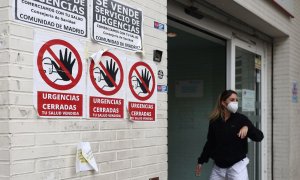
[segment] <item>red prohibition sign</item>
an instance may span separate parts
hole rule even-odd
[[[150,66],[144,62],[136,62],[132,67],[129,72],[128,79],[130,89],[135,98],[136,98],[142,101],[148,100],[153,94],[155,89],[155,79],[154,74]],[[138,94],[134,91],[131,78],[132,78],[133,72],[135,72],[140,81],[146,89],[148,93],[148,95],[143,97],[144,96],[139,96],[139,94]],[[150,73],[152,78],[151,79],[153,84],[151,89],[148,89],[148,88],[142,77],[138,71],[137,68],[139,66],[144,66]]]
[[[38,53],[37,62],[39,72],[44,81],[50,86],[55,89],[60,90],[67,90],[73,88],[79,81],[81,77],[82,73],[82,62],[79,54],[75,48],[69,43],[63,40],[58,39],[54,39],[45,43],[40,49]],[[43,63],[43,58],[46,51],[53,57],[53,59],[59,66],[64,72],[69,79],[70,79],[71,83],[65,85],[55,84],[57,83],[51,81],[44,71],[42,61]],[[73,77],[66,68],[51,48],[51,46],[55,46],[53,45],[60,45],[64,46],[70,50],[75,56],[78,63],[78,72],[76,77]]]
[[[103,56],[107,56],[111,58],[116,62],[119,68],[120,72],[120,80],[118,84],[115,81],[106,68],[100,60],[100,64],[99,62],[101,68],[104,72],[106,76],[107,76],[114,86],[115,88],[112,90],[105,90],[100,87],[99,86],[94,79],[95,79],[93,71],[94,69],[94,61],[91,62],[90,69],[90,79],[92,82],[92,83],[97,90],[99,92],[104,95],[110,96],[113,95],[119,91],[122,86],[124,78],[124,75],[122,66],[120,60],[113,54],[109,52],[105,52],[102,54],[102,58]]]

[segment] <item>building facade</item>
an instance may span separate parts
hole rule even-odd
[[[239,110],[250,118],[254,124],[264,132],[266,138],[259,144],[249,144],[249,150],[248,154],[250,161],[248,168],[250,179],[298,179],[298,147],[297,114],[299,108],[298,95],[299,67],[298,63],[297,38],[299,30],[298,10],[300,5],[298,1],[241,1],[237,0],[219,1],[179,1],[168,1],[168,30],[177,33],[177,37],[168,39],[168,52],[169,88],[168,108],[169,172],[169,177],[176,177],[183,173],[175,173],[179,168],[174,163],[178,162],[183,163],[178,156],[183,156],[190,161],[196,156],[196,151],[201,152],[206,133],[202,127],[207,126],[207,122],[196,119],[205,119],[215,103],[208,97],[217,97],[216,89],[224,87],[238,91],[240,100]],[[195,90],[192,94],[177,93],[178,84],[188,83],[186,80],[196,80],[200,89],[198,95]],[[182,142],[196,137],[200,140],[199,145],[188,144],[194,150],[186,151],[174,140],[181,138]],[[184,79],[175,75],[178,67],[185,67],[184,64],[189,64],[191,73],[185,72]],[[190,44],[186,49],[182,46],[176,49],[175,44],[188,41],[179,40],[181,35],[189,39]],[[181,50],[190,55],[183,61],[176,52]],[[182,112],[172,104],[187,103],[191,102],[187,109],[181,105]],[[209,175],[209,170],[204,168],[203,179],[207,179]],[[179,122],[184,118],[190,126],[185,126]],[[180,179],[193,179],[190,175]],[[204,39],[215,43],[211,44],[203,41]],[[193,163],[183,165],[191,168]],[[172,113],[176,113],[181,118],[176,118]],[[205,112],[204,116],[196,111]],[[175,150],[169,147],[176,147],[180,150]],[[174,95],[171,87],[175,87]],[[172,136],[172,132],[180,134]],[[192,156],[186,156],[188,151]],[[194,43],[199,43],[195,48]],[[185,84],[185,88],[191,86]],[[188,32],[185,36],[183,31]]]
[[[190,1],[186,0],[121,0],[70,1],[60,0],[54,1],[32,0],[2,0],[0,6],[0,180],[35,179],[103,179],[107,180],[184,179],[207,179],[213,162],[206,163],[201,177],[194,177],[194,166],[205,142],[208,124],[208,115],[212,108],[219,93],[224,89],[235,89],[239,94],[239,111],[247,115],[255,125],[264,132],[265,138],[260,144],[249,141],[249,176],[251,180],[284,179],[296,180],[299,176],[300,150],[299,115],[298,87],[300,76],[300,52],[297,48],[300,31],[300,2],[295,0],[284,1],[274,0],[257,0],[253,1],[231,0]],[[84,148],[82,142],[88,142],[87,148],[92,151],[96,166],[83,154]],[[85,166],[86,170],[78,168]],[[99,67],[93,63],[98,62]]]
[[[38,109],[52,109],[47,104],[54,104],[46,100],[50,97],[62,100],[63,94],[58,95],[58,93],[65,93],[69,90],[58,90],[64,87],[72,91],[82,80],[86,81],[85,73],[89,73],[85,64],[91,55],[104,49],[109,51],[119,59],[119,65],[113,56],[104,63],[105,68],[113,70],[116,76],[114,80],[117,85],[121,84],[117,77],[123,65],[123,73],[126,73],[124,57],[135,59],[142,62],[155,64],[153,60],[153,50],[159,49],[163,51],[161,62],[154,66],[167,73],[167,37],[165,31],[154,28],[154,21],[166,24],[167,12],[167,1],[121,1],[118,5],[118,1],[88,1],[84,0],[68,1],[61,0],[57,1],[18,1],[5,0],[0,2],[1,20],[1,123],[1,138],[0,180],[13,179],[107,179],[147,179],[155,177],[167,180],[167,93],[157,93],[157,109],[155,121],[149,122],[138,122],[132,121],[127,118],[93,118],[88,113],[84,114],[74,112],[70,117],[54,113],[65,113],[63,112],[48,111],[44,116]],[[99,171],[85,171],[76,173],[76,160],[77,146],[79,142],[89,142]],[[36,71],[38,76],[44,74],[54,87],[55,93],[43,99],[44,107],[35,107],[39,91],[49,86],[34,78]],[[67,98],[73,97],[69,103],[69,108],[82,106],[83,110],[88,107],[85,97],[87,92],[83,93],[86,87],[84,82],[82,87],[76,92],[69,93]],[[61,69],[65,72],[68,71],[72,77],[68,76],[75,83],[78,75],[82,76],[79,82],[70,89],[66,87],[73,83],[63,83],[62,77],[55,80],[51,79],[51,72],[57,76],[61,70],[54,68],[53,61],[59,66],[71,67],[72,71]],[[119,49],[112,43],[122,43],[112,38],[117,38],[115,33],[119,33],[123,41],[129,43],[137,39],[134,43]],[[101,30],[110,41],[106,45],[99,42],[101,38],[96,37]],[[47,55],[51,50],[42,51],[41,46],[45,41],[56,55],[56,61],[53,55]],[[81,96],[69,96],[72,94],[83,94],[83,100],[81,105],[77,104],[70,105],[77,100],[81,100]],[[163,84],[168,83],[165,75],[163,79],[157,79],[156,83]],[[113,94],[113,89],[105,88],[105,85],[99,85],[102,89]],[[65,63],[69,61],[69,65],[61,65],[57,59],[63,59]],[[94,112],[105,112],[99,105]],[[37,62],[42,55],[43,56],[42,66]],[[52,61],[46,62],[45,56],[51,57]],[[123,77],[122,89],[127,79]],[[62,107],[54,108],[62,110],[68,108]],[[44,71],[39,71],[39,67],[44,67]],[[57,44],[60,52],[54,49]],[[99,27],[104,23],[109,26]],[[41,56],[35,54],[35,53],[42,52]],[[111,23],[119,23],[117,27]],[[80,54],[74,57],[76,51]],[[152,89],[157,86],[152,83]],[[100,31],[95,34],[92,30]],[[91,24],[96,21],[95,27]],[[115,64],[113,69],[110,63]],[[151,79],[156,78],[151,74]],[[44,65],[50,65],[47,69]],[[104,74],[99,80],[103,80]],[[73,46],[76,50],[69,48]],[[112,103],[117,101],[106,101]]]

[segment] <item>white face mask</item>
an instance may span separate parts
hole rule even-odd
[[[235,113],[236,113],[236,112],[238,109],[238,102],[230,102],[227,106],[227,108],[230,112]]]

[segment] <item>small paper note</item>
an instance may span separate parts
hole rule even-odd
[[[89,58],[89,60],[93,60],[95,64],[94,66],[97,67],[99,67],[99,64],[101,60],[102,54],[108,50],[106,49],[101,49],[97,52],[92,54]]]
[[[80,142],[77,146],[76,163],[76,173],[84,171],[95,170],[97,173],[98,171],[98,167],[92,152],[91,147],[89,142]]]

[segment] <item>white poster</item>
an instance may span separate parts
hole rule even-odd
[[[83,99],[85,92],[85,64],[83,56],[84,52],[84,44],[76,39],[71,39],[61,35],[55,34],[49,34],[49,32],[40,32],[35,31],[34,42],[34,57],[33,61],[34,67],[34,104],[40,117],[83,117],[85,113],[83,103]]]
[[[80,142],[77,146],[76,163],[76,173],[85,171],[94,170],[97,172],[98,172],[98,167],[95,159],[89,142]]]
[[[88,70],[89,68],[87,87],[89,104],[88,108],[89,118],[124,118],[125,108],[125,88],[126,80],[125,76],[126,70],[126,55],[118,51],[114,50],[115,51],[109,51],[101,52],[101,56],[97,58],[97,53],[91,56]]]
[[[143,21],[143,15],[142,11],[129,6],[118,2],[113,0],[94,0],[93,3],[93,16],[92,35],[93,39],[97,42],[132,51],[142,51]]]
[[[254,90],[242,89],[242,100],[241,98],[242,110],[244,112],[254,112],[255,110],[255,92]]]
[[[128,81],[127,86],[128,84],[127,91],[127,106],[129,113],[130,119],[134,121],[155,121],[156,117],[157,109],[157,69],[155,64],[151,62],[140,61],[136,60],[132,57],[127,57],[127,75]]]
[[[35,25],[49,28],[81,36],[87,37],[87,0],[75,0],[71,1],[67,0],[42,0],[15,0],[13,10],[14,8],[14,12],[15,20]]]
[[[292,84],[292,101],[293,103],[297,103],[298,101],[298,85],[297,81],[293,81]]]

